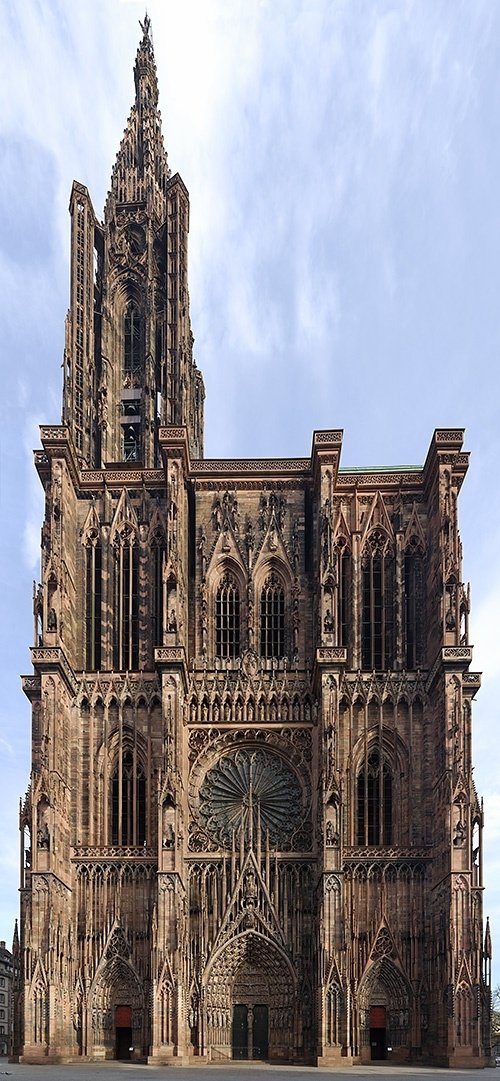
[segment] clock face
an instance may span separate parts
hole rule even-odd
[[[226,848],[239,838],[241,830],[246,837],[252,831],[255,839],[260,826],[262,843],[269,837],[269,843],[274,847],[287,844],[303,819],[301,785],[294,771],[280,756],[261,749],[256,750],[244,748],[222,757],[206,774],[200,789],[199,809],[207,833]]]

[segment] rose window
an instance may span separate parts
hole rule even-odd
[[[259,832],[263,843],[269,835],[269,844],[276,846],[290,839],[302,820],[302,790],[296,774],[280,757],[263,750],[251,750],[243,749],[221,758],[207,773],[201,786],[199,809],[207,832],[222,844],[231,845],[233,839],[238,840],[243,830],[244,837],[256,839]]]

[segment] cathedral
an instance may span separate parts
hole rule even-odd
[[[65,336],[62,423],[43,427],[35,462],[45,496],[40,579],[33,593],[33,673],[22,678],[32,709],[32,760],[29,786],[20,806],[21,902],[15,1055],[23,1062],[121,1059],[176,1065],[255,1060],[334,1067],[379,1061],[481,1067],[488,1062],[491,946],[482,911],[482,806],[474,787],[471,760],[471,705],[480,684],[468,639],[469,591],[464,582],[456,508],[468,465],[461,429],[436,429],[421,467],[342,468],[342,430],[315,430],[309,457],[217,460],[204,457],[204,382],[193,356],[187,265],[189,198],[185,183],[169,166],[163,141],[150,22],[146,17],[134,67],[135,97],[112,173],[103,221],[97,218],[86,186],[75,181],[71,193],[70,303]]]

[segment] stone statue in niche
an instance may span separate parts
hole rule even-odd
[[[57,631],[57,618],[56,613],[54,607],[50,607],[48,614],[47,628],[49,632]]]
[[[328,821],[326,825],[325,835],[326,845],[328,847],[337,847],[339,842],[339,836],[337,831],[336,831],[332,822]]]
[[[226,491],[222,499],[225,520],[231,524],[235,532],[239,532],[239,515],[237,498],[235,494],[228,491]]]
[[[218,497],[214,502],[211,515],[212,519],[212,523],[214,531],[220,530],[222,526],[222,508],[221,503]]]
[[[267,522],[267,497],[263,493],[260,498],[259,509],[259,527],[262,531],[266,528]]]
[[[169,614],[167,629],[168,633],[177,634],[177,622],[176,617],[175,610],[172,609]]]
[[[200,565],[201,571],[202,581],[205,581],[206,577],[207,565],[207,557],[206,553],[207,537],[203,529],[198,547],[200,555]]]
[[[162,845],[163,849],[171,849],[174,847],[175,837],[174,829],[172,824],[168,823],[165,828]]]
[[[245,538],[248,556],[249,566],[251,566],[254,546],[254,532],[252,522],[248,517],[246,528],[246,534]]]
[[[324,633],[329,635],[334,633],[334,622],[331,610],[330,608],[327,608],[324,619]]]
[[[456,825],[454,830],[453,845],[456,847],[463,847],[466,837],[466,827],[465,823],[461,820],[459,820]]]
[[[107,427],[108,412],[107,393],[107,389],[105,386],[101,386],[98,391],[97,413],[99,426],[102,430]]]
[[[214,499],[212,510],[212,522],[214,531],[233,529],[235,533],[239,533],[239,515],[237,498],[235,493],[226,490],[221,500],[218,496]]]
[[[50,836],[48,827],[45,822],[38,830],[37,835],[37,844],[39,849],[43,849],[48,850],[50,846]]]
[[[300,546],[298,524],[295,522],[292,535],[292,563],[295,575],[298,575],[299,571],[300,553]]]

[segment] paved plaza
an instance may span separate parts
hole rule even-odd
[[[68,1065],[32,1065],[12,1064],[0,1061],[0,1081],[6,1075],[17,1081],[42,1081],[54,1078],[54,1081],[145,1081],[149,1077],[153,1081],[204,1081],[251,1081],[300,1081],[303,1077],[310,1081],[315,1076],[319,1081],[323,1078],[354,1078],[358,1081],[395,1081],[399,1078],[411,1080],[434,1081],[447,1079],[461,1081],[474,1078],[478,1081],[489,1078],[500,1081],[500,1073],[491,1068],[484,1070],[465,1070],[373,1065],[334,1069],[318,1069],[314,1067],[272,1066],[259,1064],[254,1066],[241,1065],[185,1067],[152,1066],[113,1062],[99,1064],[83,1063]]]

